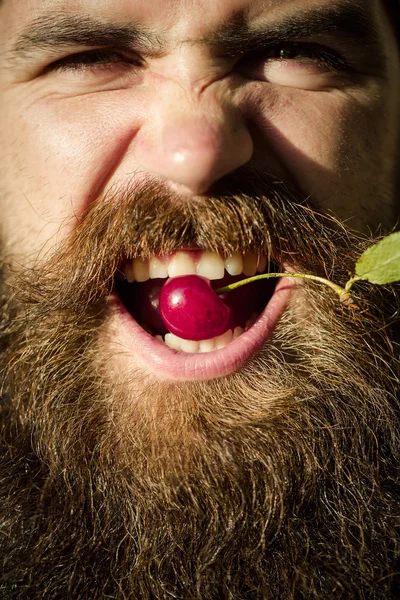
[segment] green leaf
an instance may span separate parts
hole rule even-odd
[[[356,272],[357,278],[376,284],[382,285],[400,281],[400,232],[396,232],[386,237],[375,245],[368,248],[361,256],[357,262],[356,267]]]

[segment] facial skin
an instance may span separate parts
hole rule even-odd
[[[337,4],[314,2],[224,2],[187,4],[179,2],[40,2],[16,2],[6,2],[2,9],[1,183],[4,236],[17,255],[35,257],[45,244],[49,246],[75,226],[76,219],[99,193],[133,177],[155,176],[184,195],[205,194],[216,181],[245,164],[275,170],[294,181],[320,207],[331,210],[357,228],[376,227],[380,222],[391,228],[398,215],[394,191],[399,143],[398,120],[399,68],[397,44],[379,2],[366,3],[377,32],[380,61],[374,48],[367,49],[349,34],[323,34],[303,41],[322,44],[342,54],[353,68],[335,75],[312,59],[308,62],[271,60],[233,56],[224,58],[224,46],[214,46],[206,40],[237,18],[250,27],[268,28],[309,10],[333,8]],[[86,46],[70,43],[60,47],[29,48],[29,41],[22,42],[18,59],[11,50],[25,31],[32,35],[31,22],[46,15],[50,20],[89,18],[114,26],[127,26],[133,22],[150,30],[150,52],[124,49],[120,60],[115,54],[93,55],[91,68],[47,69],[57,61],[86,50]]]
[[[114,306],[114,276],[122,260],[191,247],[225,251],[268,251],[289,269],[306,270],[344,282],[371,231],[393,229],[400,213],[398,199],[400,60],[396,38],[382,3],[284,0],[95,0],[3,0],[0,10],[0,192],[2,260],[1,342],[2,358],[1,534],[6,535],[4,572],[0,584],[7,598],[167,598],[171,597],[256,599],[395,598],[398,504],[399,429],[396,291],[359,288],[360,312],[352,311],[319,287],[287,285],[274,298],[285,298],[269,340],[244,363],[207,378],[200,367],[169,371],[139,348]]]

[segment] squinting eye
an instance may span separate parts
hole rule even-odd
[[[316,75],[334,75],[350,69],[348,63],[335,51],[325,47],[312,44],[287,44],[273,47],[259,54],[244,58],[237,65],[237,70],[247,78],[296,87],[312,87],[317,86]]]
[[[106,68],[115,65],[126,66],[139,64],[139,60],[120,51],[112,49],[94,49],[71,55],[61,59],[51,64],[46,70],[47,72],[52,71],[92,71],[97,69]]]
[[[292,44],[294,45],[282,46],[271,49],[265,53],[265,58],[287,60],[311,61],[313,60],[322,63],[330,67],[336,67],[340,59],[335,53],[330,53],[326,48],[303,44]]]

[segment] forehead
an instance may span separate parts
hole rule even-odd
[[[132,19],[168,31],[177,31],[187,36],[196,36],[233,20],[256,24],[269,19],[273,20],[284,16],[314,8],[332,8],[345,6],[351,9],[357,9],[371,19],[383,3],[378,0],[0,0],[1,23],[17,31],[23,24],[46,15],[73,15],[85,14],[96,18],[115,21],[122,23]]]
[[[245,40],[248,33],[258,32],[264,39],[281,41],[300,40],[328,42],[334,38],[353,45],[359,53],[368,54],[375,65],[384,68],[398,50],[392,22],[385,11],[382,0],[0,0],[0,56],[6,61],[27,56],[26,50],[66,45],[92,46],[119,45],[123,40],[145,56],[158,56],[181,47],[206,44],[214,47],[214,52],[239,55],[251,48]]]

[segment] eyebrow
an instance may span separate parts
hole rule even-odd
[[[354,0],[348,0],[332,6],[313,8],[299,11],[276,22],[268,22],[264,25],[249,26],[239,14],[227,24],[223,24],[216,31],[206,34],[202,39],[186,40],[182,43],[191,44],[200,43],[211,46],[225,56],[238,56],[255,53],[277,44],[324,35],[343,38],[360,48],[363,53],[368,53],[371,61],[381,66],[386,63],[387,59],[383,52],[381,38],[370,8]],[[31,22],[28,29],[19,35],[12,48],[7,54],[10,61],[25,60],[28,56],[49,48],[54,49],[67,46],[132,48],[147,57],[160,56],[167,49],[167,34],[134,22],[127,24],[107,23],[85,15],[63,15],[58,12],[50,15],[42,16]]]
[[[243,54],[250,54],[266,47],[302,39],[313,38],[317,36],[340,37],[351,41],[353,45],[360,46],[363,52],[373,52],[371,59],[382,64],[387,60],[383,52],[381,37],[370,8],[358,2],[352,0],[331,6],[314,8],[299,11],[276,22],[268,23],[251,29],[247,27],[240,17],[233,21],[228,28],[222,27],[203,40],[208,43],[213,43],[229,55],[235,56]]]
[[[20,34],[8,54],[8,58],[13,61],[26,58],[31,55],[49,48],[57,48],[69,46],[96,47],[134,47],[148,56],[160,54],[165,43],[162,35],[141,24],[131,23],[127,25],[107,23],[85,15],[69,15],[51,14],[53,15],[42,16],[31,22],[28,29]]]

